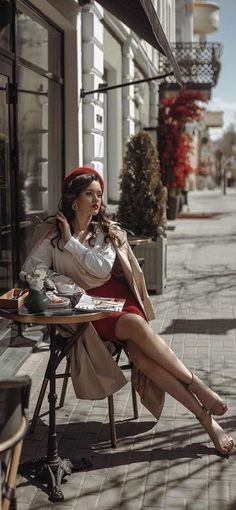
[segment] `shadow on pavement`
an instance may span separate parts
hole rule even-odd
[[[161,331],[161,334],[168,334],[181,333],[185,334],[190,333],[200,334],[219,335],[224,335],[230,330],[236,329],[236,319],[227,319],[223,318],[213,319],[201,319],[177,319],[173,320],[171,324],[165,329]]]
[[[78,422],[57,425],[57,430],[59,442],[59,451],[62,458],[69,458],[77,463],[81,459],[88,459],[92,461],[92,466],[88,472],[93,472],[110,467],[133,465],[150,462],[150,475],[154,474],[157,478],[157,483],[162,472],[163,466],[170,462],[172,467],[177,469],[176,475],[172,479],[171,484],[178,486],[184,479],[181,469],[182,465],[195,459],[201,461],[194,464],[188,478],[204,471],[206,464],[200,460],[208,457],[207,465],[215,466],[219,461],[218,468],[222,473],[226,466],[224,458],[216,452],[213,446],[209,447],[204,444],[207,440],[207,434],[202,438],[203,429],[198,422],[189,420],[189,425],[175,427],[173,438],[172,419],[168,419],[169,423],[165,429],[153,431],[155,421],[131,422],[117,422],[118,441],[116,449],[110,449],[109,428],[109,423],[102,424],[100,421]],[[31,448],[31,453],[36,453],[34,445],[41,442],[42,433],[47,433],[47,425],[40,421],[34,435],[27,435],[26,442]],[[45,491],[45,486],[33,477],[25,476],[19,480],[18,487],[35,486]],[[236,416],[232,416],[226,420],[220,418],[219,423],[223,426],[227,423],[227,430],[235,430]],[[186,444],[191,430],[192,444]],[[151,439],[153,444],[151,451],[148,445]],[[231,505],[227,510],[234,510],[235,507]],[[67,483],[67,475],[62,483]],[[156,464],[160,460],[162,465]],[[116,488],[118,482],[116,478]]]

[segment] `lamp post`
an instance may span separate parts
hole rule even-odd
[[[223,166],[223,194],[226,195],[227,179],[227,171],[228,159],[227,159]]]
[[[219,149],[217,149],[215,153],[216,166],[217,170],[217,184],[220,185],[222,184],[222,179],[224,171],[223,156],[223,154],[221,150]]]

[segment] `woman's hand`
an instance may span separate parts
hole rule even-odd
[[[66,244],[69,240],[71,237],[71,231],[70,226],[66,218],[62,212],[58,211],[57,216],[57,218],[59,222],[59,227],[61,231],[62,237],[63,242]]]

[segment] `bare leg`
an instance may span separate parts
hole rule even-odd
[[[116,325],[116,335],[119,340],[124,341],[128,339],[132,341],[141,351],[154,361],[155,361],[173,375],[186,384],[190,384],[192,380],[192,375],[182,362],[159,335],[155,334],[148,322],[147,322],[139,316],[132,314],[127,314],[120,317]]]
[[[189,391],[181,381],[154,361],[146,356],[132,341],[128,341],[127,344],[128,349],[131,360],[134,362],[135,366],[151,379],[154,383],[168,393],[178,401],[198,418],[203,427],[208,433],[216,448],[221,454],[228,455],[233,448],[234,444],[232,438],[228,436],[212,417],[212,416],[206,413],[196,397]]]
[[[159,335],[155,334],[148,322],[147,322],[139,316],[132,314],[127,314],[120,317],[116,325],[116,334],[118,339],[122,341],[131,340],[144,354],[164,368],[178,379],[187,385],[191,385],[193,376],[189,369],[185,366],[172,350]],[[195,390],[190,389],[196,394],[200,401],[212,414],[221,415],[227,410],[227,406],[219,397],[219,396],[205,385],[200,385],[200,380],[196,378],[195,383]]]

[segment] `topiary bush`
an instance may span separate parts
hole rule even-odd
[[[137,235],[148,236],[155,240],[159,232],[159,227],[165,227],[166,219],[165,213],[166,209],[166,196],[165,189],[161,180],[161,174],[158,153],[156,148],[149,133],[145,131],[141,131],[134,135],[127,144],[123,167],[120,178],[120,197],[118,209],[117,218],[123,227],[132,231]]]

